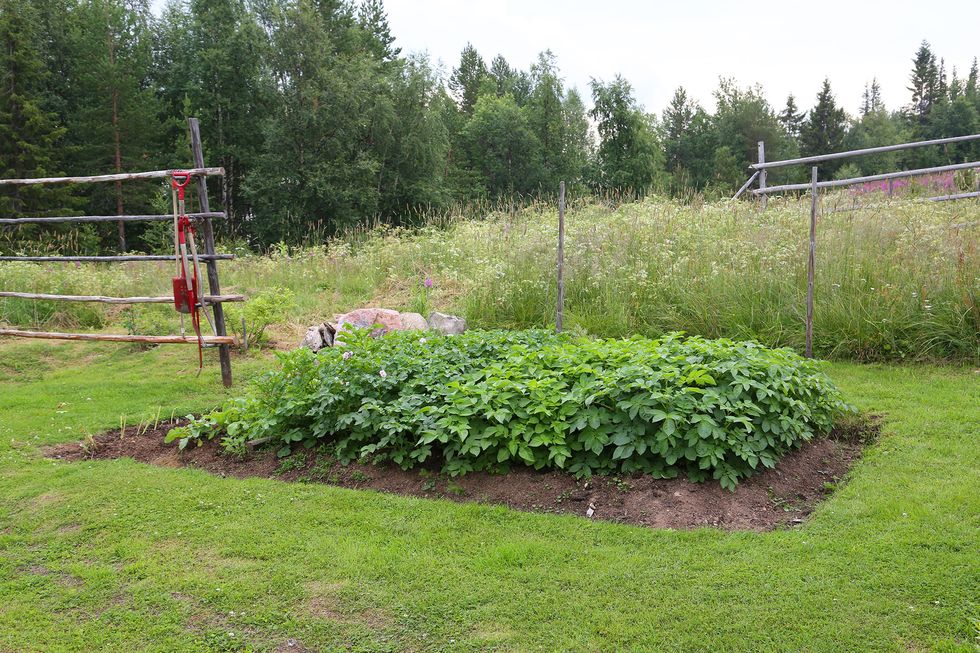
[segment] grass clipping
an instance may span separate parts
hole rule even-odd
[[[205,438],[221,437],[226,450],[243,454],[248,440],[269,439],[284,457],[300,446],[327,445],[343,463],[355,460],[390,461],[406,469],[422,463],[434,463],[453,476],[476,470],[505,472],[512,465],[565,470],[579,476],[638,472],[668,479],[684,472],[693,480],[716,479],[729,490],[759,467],[773,467],[783,453],[820,433],[829,432],[836,417],[852,410],[818,364],[787,349],[769,349],[757,343],[670,335],[657,339],[593,339],[533,331],[471,331],[459,337],[403,332],[372,339],[367,331],[345,334],[346,345],[314,353],[304,348],[280,355],[282,368],[259,379],[255,392],[168,434],[183,448]]]

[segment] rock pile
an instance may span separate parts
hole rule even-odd
[[[342,342],[337,340],[342,332],[351,328],[374,328],[372,336],[377,337],[392,331],[417,330],[433,330],[448,335],[462,334],[466,329],[466,322],[464,318],[437,312],[431,313],[427,321],[420,313],[407,312],[403,313],[389,309],[379,308],[363,308],[336,316],[333,322],[326,322],[308,327],[300,346],[309,348],[315,352]]]

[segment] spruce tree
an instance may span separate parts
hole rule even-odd
[[[842,151],[847,125],[847,117],[845,111],[837,106],[830,84],[829,79],[825,79],[816,101],[801,129],[800,143],[802,156],[812,156]],[[828,174],[833,174],[841,165],[839,161],[826,161],[821,167]]]
[[[778,116],[779,121],[791,138],[798,140],[806,114],[798,109],[794,96],[791,93],[787,98],[786,104],[784,109]]]
[[[685,168],[687,163],[685,155],[684,141],[690,128],[697,106],[688,99],[686,91],[683,87],[678,87],[675,91],[670,103],[663,113],[662,125],[665,153],[665,164],[668,172],[676,173]]]
[[[945,62],[943,58],[940,58],[938,70],[936,90],[936,95],[939,97],[944,97],[948,95],[948,89],[947,76],[945,68]]]
[[[918,50],[913,60],[913,68],[910,78],[911,85],[907,88],[912,94],[912,101],[908,108],[910,119],[922,127],[927,123],[929,114],[939,95],[940,77],[935,55],[931,52],[931,48],[927,41],[923,41]]]
[[[489,75],[483,59],[473,45],[469,43],[462,49],[459,66],[454,68],[449,80],[449,87],[456,99],[461,111],[468,116],[472,114],[483,83]]]
[[[147,0],[84,0],[73,9],[68,37],[71,57],[67,73],[72,83],[68,89],[68,127],[72,174],[89,174],[133,172],[161,162],[157,151],[161,143],[160,104],[150,84],[153,39],[150,28],[150,10]],[[152,196],[158,194],[157,186],[118,181],[110,194],[100,187],[88,187],[89,209],[92,213],[118,214],[151,212]],[[128,250],[125,223],[119,221],[114,239],[120,252]]]
[[[184,0],[168,0],[159,16],[154,22],[154,54],[151,81],[159,102],[161,133],[160,153],[171,163],[164,165],[175,165],[179,162],[188,162],[189,143],[187,129],[187,117],[196,117],[190,103],[191,89],[197,86],[193,72],[196,66],[194,59],[196,48],[191,30],[192,18]],[[206,152],[205,157],[210,158],[210,152]]]
[[[978,86],[978,62],[977,58],[974,58],[971,65],[965,85],[965,95],[975,100],[980,92],[980,86]]]
[[[882,102],[880,87],[876,78],[873,78],[870,86],[866,84],[862,97],[862,103],[859,115],[864,116],[876,112],[884,110],[883,100]]]
[[[60,173],[59,151],[66,129],[58,123],[57,113],[49,109],[50,103],[46,92],[49,74],[44,65],[43,40],[37,28],[40,21],[34,4],[18,0],[0,0],[0,118],[0,178],[22,178],[55,176]],[[0,214],[13,218],[39,215],[71,205],[64,188],[35,186],[0,187]]]
[[[401,50],[394,46],[395,38],[391,33],[386,12],[383,5],[383,0],[363,0],[357,11],[357,24],[366,34],[365,47],[381,61],[386,63],[390,63],[396,60]]]
[[[667,170],[670,174],[671,193],[682,195],[693,189],[704,191],[707,186],[715,181],[714,168],[714,152],[716,148],[716,141],[710,117],[698,104],[689,99],[685,90],[680,86],[676,91],[669,106],[665,109],[661,123],[662,138]]]
[[[499,98],[508,93],[512,93],[516,78],[516,72],[502,55],[498,54],[492,61],[490,66],[489,75]]]
[[[313,233],[333,234],[376,216],[401,220],[424,205],[439,206],[448,199],[443,185],[450,176],[446,168],[450,129],[444,119],[447,101],[429,67],[421,60],[379,60],[376,48],[364,42],[365,29],[351,18],[346,4],[299,0],[286,6],[271,26],[272,40],[269,59],[278,94],[270,110],[260,122],[264,144],[247,179],[247,198],[255,210],[249,227],[261,242],[298,241]]]
[[[978,114],[980,114],[980,82],[978,82],[978,61],[974,57],[969,71],[967,79],[964,85],[964,96],[974,107]],[[980,144],[975,143],[973,149],[975,157],[980,158]]]

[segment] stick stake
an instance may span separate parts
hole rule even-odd
[[[807,276],[806,319],[806,335],[805,354],[808,359],[813,357],[812,341],[813,337],[813,324],[814,310],[813,306],[816,234],[816,224],[819,198],[818,177],[818,168],[813,166],[811,172],[811,206]]]
[[[763,210],[765,210],[767,206],[767,195],[764,193],[767,186],[767,173],[765,168],[760,168],[759,182],[758,186],[761,197],[760,205]],[[765,146],[764,141],[758,141],[758,162],[760,166],[765,164]]]
[[[558,242],[557,265],[557,301],[556,324],[556,333],[561,333],[563,329],[564,287],[564,277],[563,273],[564,265],[564,228],[565,206],[565,182],[561,181],[559,185],[558,224]]]

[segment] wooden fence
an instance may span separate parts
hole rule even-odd
[[[791,159],[772,161],[765,161],[765,144],[762,140],[758,144],[758,162],[749,166],[754,172],[732,198],[737,199],[757,180],[758,186],[750,192],[761,198],[764,207],[767,194],[792,191],[803,191],[811,189],[812,183],[802,183],[767,186],[767,171],[776,168],[813,164],[874,154],[899,151],[931,146],[967,142],[980,140],[980,134],[969,135],[876,147]],[[980,169],[980,161],[909,170],[859,177],[818,182],[817,188],[843,187],[869,182],[921,176],[943,172],[970,169]],[[927,198],[932,201],[954,200],[980,197],[980,182],[977,191]]]
[[[232,259],[234,255],[216,254],[212,220],[226,217],[225,211],[211,212],[206,180],[208,176],[224,176],[223,168],[205,167],[199,125],[197,118],[189,118],[188,123],[194,167],[186,172],[196,179],[199,213],[188,213],[202,237],[203,252],[198,258],[205,266],[208,282],[209,293],[201,297],[202,311],[212,310],[214,335],[201,337],[205,344],[218,347],[222,379],[226,387],[232,384],[230,349],[235,340],[227,334],[222,306],[224,302],[244,302],[243,295],[222,295],[220,289],[217,261]],[[0,328],[0,336],[91,341],[197,344],[197,336],[143,335],[60,333]],[[14,186],[99,183],[172,178],[173,169],[152,171],[89,176],[22,179],[0,179],[0,186]],[[169,303],[174,301],[172,296],[135,297],[113,297],[33,293],[2,289],[0,298],[54,301],[92,302],[114,304]],[[103,222],[156,222],[173,220],[174,215],[117,215],[113,216],[68,216],[0,218],[0,225]],[[52,262],[96,262],[107,263],[137,261],[174,261],[173,255],[119,255],[98,256],[0,256],[0,261]]]
[[[811,194],[810,224],[807,269],[807,284],[805,330],[805,352],[807,357],[812,357],[814,310],[813,306],[817,218],[819,211],[819,189],[844,187],[875,181],[889,181],[889,195],[892,195],[892,181],[896,179],[909,178],[945,172],[970,169],[980,170],[980,161],[976,161],[836,180],[819,181],[818,163],[880,153],[892,152],[924,147],[980,140],[980,134],[969,135],[877,147],[776,161],[765,161],[765,142],[758,142],[758,162],[749,167],[754,171],[731,199],[737,199],[757,181],[758,186],[750,192],[759,198],[761,207],[765,209],[768,195],[774,193],[809,190]],[[767,186],[767,170],[798,165],[811,165],[811,181],[807,183],[786,184],[774,186]],[[980,179],[976,191],[959,193],[927,198],[928,202],[980,198]]]

